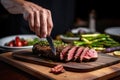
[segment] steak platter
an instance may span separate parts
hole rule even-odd
[[[98,54],[97,51],[93,50],[95,49],[89,49],[91,48],[81,46],[81,47],[69,45],[64,46],[66,45],[61,45],[56,47],[56,53],[58,54],[54,55],[52,52],[50,46],[46,45],[41,45],[38,43],[34,45],[33,48],[33,52],[34,54],[38,54],[43,57],[46,58],[57,61],[67,62],[72,61],[82,62],[85,61],[94,61],[98,58]]]
[[[116,63],[120,62],[120,59],[113,56],[107,55],[108,54],[99,53],[95,50],[89,47],[80,46],[76,46],[71,44],[66,44],[61,41],[54,41],[54,44],[56,48],[56,55],[53,54],[49,45],[47,41],[41,41],[38,43],[34,44],[32,50],[25,51],[13,52],[13,58],[29,62],[35,63],[46,66],[53,67],[56,65],[62,64],[65,69],[65,70],[81,72],[82,71],[90,71],[104,67],[109,66]]]

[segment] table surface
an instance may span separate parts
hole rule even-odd
[[[107,67],[97,70],[89,72],[81,73],[72,72],[66,71],[64,73],[57,75],[55,75],[51,73],[49,73],[49,69],[51,68],[43,66],[29,63],[18,61],[14,60],[16,61],[11,62],[8,60],[13,60],[9,57],[4,56],[6,55],[10,55],[12,53],[10,52],[6,53],[3,53],[1,58],[1,55],[0,58],[0,80],[32,80],[45,79],[45,78],[46,77],[50,76],[52,78],[50,79],[65,80],[79,80],[77,79],[83,80],[87,80],[85,79],[89,80],[98,79],[102,80],[100,79],[104,80],[108,79],[115,80],[120,80],[120,63]],[[19,67],[15,67],[18,65],[16,64],[24,64],[24,67],[28,67],[28,68],[33,70],[33,72],[26,72],[29,70],[24,70],[21,68]],[[3,58],[6,58],[6,60],[5,62]],[[17,65],[16,66],[11,65],[13,64]],[[38,78],[38,73],[39,74],[42,74],[40,75],[39,76]],[[45,76],[46,74],[48,76]],[[36,74],[37,76],[34,75]],[[46,78],[46,80],[47,79],[49,78]]]

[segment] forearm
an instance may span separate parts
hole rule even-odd
[[[1,3],[8,12],[14,14],[22,14],[23,10],[24,1],[26,0],[1,0]]]

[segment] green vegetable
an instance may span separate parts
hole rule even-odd
[[[28,42],[29,47],[30,45],[34,45],[34,44],[39,42],[39,39],[37,38],[33,38],[35,39],[29,39],[27,40]]]
[[[111,38],[109,35],[96,33],[94,34],[82,34],[81,36],[81,40],[79,41],[75,41],[74,40],[73,45],[82,46],[87,46],[91,48],[93,48],[97,50],[104,50],[106,48],[111,47],[120,46],[120,43]]]
[[[68,45],[66,44],[60,40],[55,40],[54,41],[53,40],[54,44],[55,47],[62,46]],[[38,42],[39,45],[44,46],[49,46],[49,42],[48,44],[47,40],[42,41],[42,40]]]

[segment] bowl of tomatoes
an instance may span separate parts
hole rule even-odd
[[[33,47],[33,45],[41,40],[46,40],[44,38],[40,38],[37,36],[33,34],[32,35],[30,34],[24,34],[20,35],[15,35],[4,37],[0,39],[0,48],[2,48],[7,51],[14,51],[24,49],[29,49]]]

